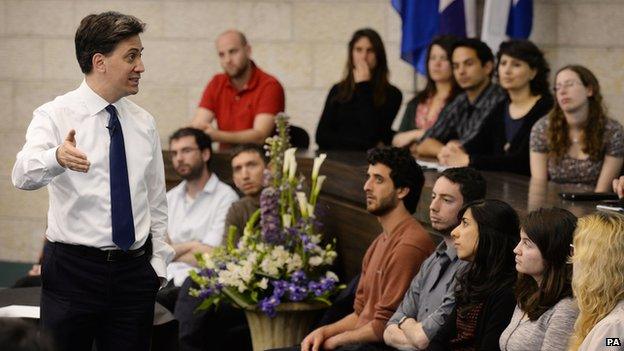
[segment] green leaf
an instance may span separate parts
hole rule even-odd
[[[242,308],[247,309],[251,309],[255,307],[252,301],[247,297],[237,291],[237,290],[230,287],[224,287],[222,290],[225,295],[229,298],[237,305]]]
[[[324,303],[329,306],[332,304],[328,299],[321,296],[317,296],[319,297],[315,297],[311,300],[316,301],[318,301]]]

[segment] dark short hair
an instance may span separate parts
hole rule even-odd
[[[494,63],[494,56],[491,50],[487,44],[480,40],[476,38],[459,38],[455,43],[453,48],[453,52],[460,47],[467,47],[475,51],[480,62],[482,67],[488,62]]]
[[[529,213],[521,223],[521,228],[529,238],[538,248],[544,261],[544,269],[540,286],[532,277],[525,274],[519,273],[516,288],[516,294],[520,309],[527,314],[530,320],[535,321],[544,313],[563,299],[572,296],[571,280],[572,276],[572,267],[568,260],[573,237],[578,218],[566,209],[556,208],[541,208]]]
[[[232,149],[231,156],[231,161],[240,154],[244,152],[248,152],[257,153],[266,165],[269,161],[268,156],[267,156],[263,146],[258,144],[250,143],[241,144],[237,145]]]
[[[440,177],[444,177],[453,183],[458,184],[460,188],[460,192],[462,195],[464,204],[485,198],[487,187],[486,181],[483,177],[480,172],[470,167],[458,167],[456,168],[449,168],[440,173]]]
[[[526,62],[530,68],[536,70],[536,75],[530,82],[530,90],[533,95],[551,96],[548,79],[550,69],[542,51],[532,42],[528,40],[523,40],[513,39],[501,43],[497,55],[497,61],[499,66],[502,55],[506,55],[518,60]],[[498,70],[496,70],[496,74],[498,74]]]
[[[517,212],[508,204],[500,200],[486,199],[465,204],[457,217],[461,219],[469,208],[477,225],[478,231],[478,242],[474,258],[469,264],[466,270],[458,278],[458,285],[456,291],[456,296],[458,315],[463,316],[475,306],[483,302],[494,293],[503,289],[512,289],[516,281],[515,258],[513,250],[519,241],[520,226]]]
[[[94,54],[99,53],[107,55],[114,51],[118,43],[128,38],[143,32],[145,27],[144,23],[134,16],[122,14],[117,12],[110,11],[97,14],[92,14],[83,18],[75,34],[75,47],[77,60],[83,73],[88,74],[93,70],[92,60]]]
[[[170,145],[172,141],[188,136],[193,136],[198,147],[200,151],[207,149],[209,150],[211,155],[213,154],[211,142],[212,143],[211,137],[205,133],[201,130],[194,128],[190,127],[187,127],[176,130],[170,137],[169,142]],[[209,167],[212,157],[208,160],[207,164]]]
[[[390,176],[394,184],[395,188],[409,188],[408,194],[404,197],[403,202],[407,210],[411,213],[415,211],[419,200],[424,182],[424,175],[420,167],[407,149],[394,147],[372,148],[367,153],[367,160],[370,165],[374,165],[380,163],[391,169]]]

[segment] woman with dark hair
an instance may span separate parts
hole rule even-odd
[[[391,126],[401,104],[402,96],[401,91],[389,83],[388,78],[389,73],[384,45],[378,33],[371,28],[357,30],[353,35],[348,46],[348,56],[345,75],[344,79],[332,87],[328,95],[323,112],[316,131],[316,141],[321,150],[357,150],[364,151],[381,144],[390,145],[393,134]]]
[[[619,175],[624,159],[624,130],[621,124],[607,116],[602,101],[600,86],[596,77],[589,69],[578,65],[567,65],[557,72],[555,83],[556,102],[555,107],[549,115],[539,120],[532,128],[530,146],[530,166],[532,179],[541,180],[550,180],[560,183],[579,183],[592,185],[597,193],[610,191],[613,180]]]
[[[513,249],[519,241],[519,219],[514,209],[506,203],[498,200],[479,200],[468,204],[459,212],[460,223],[451,233],[459,259],[470,262],[465,271],[457,277],[458,285],[455,295],[456,299],[456,309],[431,343],[428,350],[498,350],[500,334],[508,324],[516,304],[513,292],[513,287],[516,281],[516,275]]]
[[[572,277],[572,267],[569,262],[570,250],[577,219],[573,214],[566,210],[559,208],[545,209],[541,208],[528,214],[521,225],[520,242],[514,250],[516,257],[516,269],[519,273],[516,288],[517,305],[510,323],[500,336],[500,350],[546,350],[550,351],[567,350],[568,342],[573,331],[575,321],[578,315],[578,309],[572,295],[571,281]]]
[[[403,147],[412,145],[422,137],[425,131],[431,127],[437,120],[439,114],[448,103],[461,91],[453,75],[451,57],[453,46],[457,39],[455,36],[447,35],[434,38],[428,47],[427,66],[427,83],[425,89],[421,91],[407,104],[405,112],[399,128],[399,132],[395,135],[392,142],[394,146]]]
[[[438,156],[441,164],[455,167],[468,166],[483,170],[511,172],[530,176],[529,157],[529,143],[531,129],[535,123],[553,108],[553,98],[549,90],[548,77],[550,70],[548,64],[539,48],[529,40],[509,40],[501,44],[497,56],[497,72],[499,83],[506,90],[507,98],[498,105],[487,118],[476,137],[461,147],[452,144],[445,147]]]

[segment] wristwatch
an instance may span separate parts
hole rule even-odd
[[[401,326],[408,318],[407,316],[403,316],[399,321],[397,325],[400,330]]]

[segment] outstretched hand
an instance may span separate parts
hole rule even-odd
[[[89,170],[90,164],[85,154],[76,148],[76,141],[75,137],[76,133],[74,129],[71,129],[68,134],[63,143],[56,151],[56,158],[59,164],[63,167],[74,171],[86,173]]]

